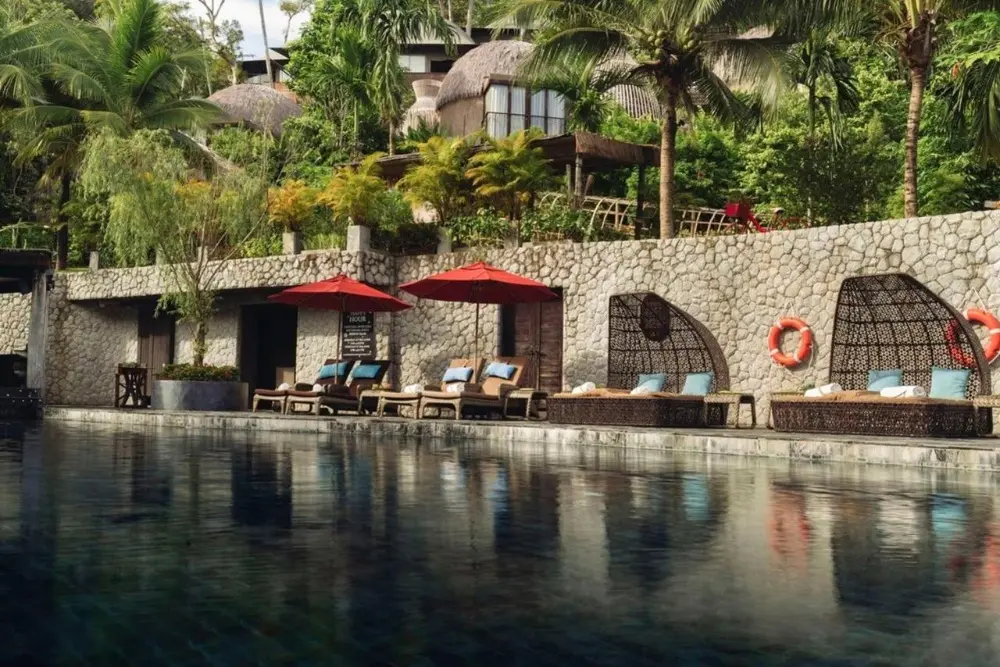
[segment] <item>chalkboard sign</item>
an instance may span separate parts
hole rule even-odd
[[[368,312],[350,312],[341,314],[341,332],[342,358],[376,358],[376,343],[374,327],[374,313]]]

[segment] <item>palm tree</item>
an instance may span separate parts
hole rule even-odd
[[[349,26],[342,25],[337,28],[332,40],[333,44],[332,53],[323,57],[320,66],[320,71],[338,97],[349,102],[353,107],[353,138],[351,152],[356,158],[360,154],[360,109],[373,103],[371,80],[376,58],[374,50],[369,43],[364,40],[358,31]]]
[[[821,111],[826,115],[830,127],[831,143],[835,148],[841,144],[840,121],[843,116],[856,110],[860,97],[850,60],[843,54],[834,35],[828,30],[820,28],[811,30],[805,39],[793,47],[790,65],[790,78],[793,83],[804,88],[807,95],[808,137],[811,145],[815,140],[817,113]],[[823,94],[821,88],[832,91],[831,95]]]
[[[42,84],[39,75],[39,67],[47,54],[43,43],[42,24],[19,24],[6,8],[0,8],[0,108],[7,106],[20,106],[30,104],[43,93]]]
[[[951,63],[952,81],[942,88],[942,96],[948,101],[950,114],[954,127],[961,133],[967,133],[974,138],[984,158],[1000,163],[1000,45],[1000,20],[994,15],[981,14],[968,20],[987,25],[984,31],[992,41],[959,45]]]
[[[524,208],[532,205],[536,193],[546,190],[553,183],[547,161],[541,148],[532,145],[533,141],[544,135],[538,130],[534,128],[526,131],[522,130],[503,139],[488,139],[488,148],[473,155],[469,161],[470,166],[465,175],[470,179],[478,196],[489,202],[512,223],[518,223]]]
[[[919,132],[924,94],[928,81],[928,75],[938,44],[938,32],[947,21],[976,10],[996,10],[1000,5],[996,0],[882,0],[874,6],[883,16],[883,36],[895,46],[904,65],[909,72],[910,92],[905,141],[904,184],[904,215],[912,218],[918,215],[917,167]]]
[[[410,203],[419,206],[427,204],[434,208],[441,226],[447,226],[452,219],[469,208],[471,185],[466,173],[474,148],[474,137],[447,138],[440,136],[431,136],[417,147],[421,158],[418,164],[410,168],[397,185]]]
[[[57,267],[65,267],[68,249],[68,230],[63,210],[70,196],[72,182],[80,162],[82,141],[91,133],[107,128],[121,137],[139,129],[183,130],[204,127],[220,115],[217,107],[202,99],[180,99],[185,72],[202,66],[204,56],[201,51],[172,53],[163,46],[162,7],[156,0],[108,0],[105,5],[110,13],[107,21],[62,24],[59,35],[50,43],[52,62],[46,74],[56,87],[48,102],[17,110],[12,121],[27,137],[21,147],[19,159],[23,161],[39,158],[47,158],[46,178],[60,183],[60,224],[57,234]]]
[[[539,42],[532,56],[533,66],[560,60],[569,55],[599,61],[631,58],[630,79],[648,82],[656,91],[663,113],[660,160],[660,237],[667,238],[674,234],[674,170],[679,108],[702,109],[722,119],[734,119],[744,111],[729,85],[756,88],[765,100],[773,102],[782,79],[782,27],[786,11],[798,24],[813,17],[810,9],[824,1],[790,0],[781,3],[767,0],[504,0],[494,24],[498,26],[512,22],[523,28],[536,27]],[[772,26],[770,30],[747,31],[755,26]],[[797,15],[792,12],[793,7],[803,6]]]
[[[364,158],[357,166],[344,166],[337,169],[325,189],[318,195],[317,203],[328,207],[339,221],[370,227],[379,220],[373,218],[381,201],[388,189],[386,182],[381,177],[381,169],[378,163],[381,153],[374,153]]]

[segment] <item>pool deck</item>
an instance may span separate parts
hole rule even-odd
[[[383,439],[413,438],[454,443],[481,442],[545,448],[599,447],[619,450],[681,452],[790,459],[823,462],[859,463],[961,470],[1000,471],[1000,437],[957,440],[923,440],[887,437],[780,433],[767,429],[667,429],[571,426],[549,424],[544,422],[424,420],[346,416],[335,417],[285,416],[268,413],[182,412],[72,407],[47,407],[44,414],[47,420],[128,428],[168,427],[190,429],[213,429],[236,433],[299,433],[323,435],[366,436]]]

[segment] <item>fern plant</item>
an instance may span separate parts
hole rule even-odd
[[[489,139],[489,149],[479,152],[470,159],[466,176],[471,180],[477,195],[514,223],[520,219],[524,209],[531,206],[537,193],[550,187],[554,183],[548,167],[548,162],[540,148],[531,144],[543,134],[538,130],[533,128],[527,131],[523,130],[503,139]]]
[[[407,201],[416,206],[429,205],[435,210],[439,223],[445,227],[457,216],[469,211],[472,203],[472,184],[466,174],[474,148],[474,140],[470,138],[447,138],[439,136],[433,136],[417,147],[421,158],[420,164],[410,169],[399,182],[399,189],[403,191]]]
[[[375,153],[366,157],[356,166],[346,166],[338,168],[328,184],[317,199],[318,203],[328,207],[338,221],[372,227],[377,223],[375,216],[388,189],[387,185],[381,177],[381,169],[377,161],[383,154]]]

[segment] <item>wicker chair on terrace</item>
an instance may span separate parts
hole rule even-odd
[[[777,431],[923,437],[969,437],[992,432],[990,370],[977,335],[963,316],[917,280],[903,273],[846,278],[839,292],[832,339],[829,382],[839,384],[844,391],[819,398],[775,394],[771,402],[773,425]],[[970,371],[963,392],[952,398],[890,398],[868,391],[871,371],[902,372],[902,384],[932,388],[932,373],[947,374],[949,369]]]
[[[727,409],[724,405],[709,404],[706,416],[705,394],[729,390],[729,369],[718,342],[705,326],[685,312],[653,293],[633,293],[612,296],[609,303],[608,358],[608,388],[580,394],[557,394],[548,400],[548,419],[555,423],[592,425],[684,427],[725,424]],[[653,393],[633,395],[629,391],[653,375],[658,376],[659,386]],[[692,378],[701,382],[701,389],[695,392],[690,390]]]

